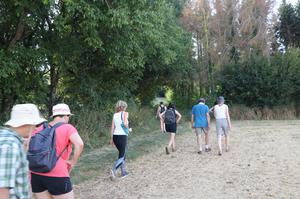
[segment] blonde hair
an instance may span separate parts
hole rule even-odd
[[[125,111],[127,107],[127,103],[125,101],[119,100],[116,104],[115,109],[116,107],[116,112],[123,111]]]

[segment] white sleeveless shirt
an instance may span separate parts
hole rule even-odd
[[[222,106],[218,105],[215,105],[214,108],[214,113],[215,119],[225,119],[227,118],[226,113],[227,109],[228,111],[228,106],[225,104],[220,105]]]
[[[122,128],[121,125],[122,124],[121,115],[122,112],[117,112],[119,113],[115,113],[113,117],[113,119],[115,127],[113,134],[114,135],[126,135],[126,134]],[[123,113],[123,122],[124,120],[124,111]]]

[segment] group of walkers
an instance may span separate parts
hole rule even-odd
[[[4,127],[0,127],[0,199],[30,198],[30,187],[36,199],[73,199],[74,195],[70,178],[70,173],[77,162],[83,150],[83,142],[76,128],[68,123],[72,115],[68,104],[58,104],[53,106],[51,120],[48,124],[46,119],[42,118],[36,105],[32,104],[17,104],[12,109],[9,121],[6,122]],[[224,103],[224,97],[220,96],[217,100],[217,104],[210,109],[205,104],[205,99],[200,98],[199,103],[192,108],[191,125],[197,137],[198,154],[202,154],[202,138],[204,134],[205,142],[204,150],[207,152],[211,151],[208,134],[210,127],[210,116],[209,112],[213,111],[216,121],[216,130],[219,150],[217,154],[222,155],[222,137],[225,136],[225,150],[229,151],[229,131],[231,128],[231,123],[228,108]],[[127,106],[127,102],[119,100],[116,105],[111,126],[111,136],[110,143],[118,149],[118,159],[115,161],[111,170],[111,180],[116,179],[118,169],[120,169],[121,179],[129,175],[125,167],[127,148],[127,139],[130,131],[128,119],[130,114],[126,112]],[[157,115],[160,119],[160,127],[162,133],[169,132],[169,144],[165,147],[166,155],[176,151],[175,138],[177,130],[177,125],[181,119],[181,114],[175,109],[175,105],[171,103],[166,107],[161,103],[157,111]]]
[[[192,109],[191,120],[191,127],[194,131],[196,135],[197,144],[198,150],[198,154],[202,154],[203,150],[203,134],[205,143],[204,147],[205,152],[211,151],[211,147],[209,145],[210,116],[210,112],[213,112],[214,116],[216,120],[216,128],[218,148],[218,155],[222,155],[223,151],[222,142],[222,138],[224,135],[225,145],[225,152],[229,151],[229,131],[231,128],[231,122],[228,107],[225,103],[224,105],[225,100],[223,96],[219,96],[217,99],[217,103],[210,109],[205,103],[205,99],[201,97],[198,101],[198,104],[194,105]],[[175,149],[175,136],[177,129],[177,125],[181,118],[181,114],[176,110],[174,104],[170,103],[167,108],[161,101],[157,111],[157,115],[160,119],[160,128],[162,133],[166,132],[169,133],[169,143],[165,148],[166,154],[170,154],[170,147],[174,153]]]
[[[5,123],[5,127],[0,127],[0,199],[30,199],[30,187],[36,199],[73,199],[74,195],[70,178],[70,173],[77,162],[83,150],[83,142],[76,128],[69,123],[71,113],[68,104],[58,104],[53,106],[51,120],[49,124],[45,119],[41,117],[37,106],[33,104],[17,104],[12,108],[10,120]],[[71,159],[72,145],[75,148]]]

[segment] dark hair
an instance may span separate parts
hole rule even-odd
[[[199,98],[198,102],[201,103],[199,102],[205,103],[205,99],[203,98]]]
[[[160,104],[161,105],[165,104],[161,101]]]
[[[56,115],[52,117],[54,118],[53,119],[57,117],[58,117],[71,116],[69,115]]]
[[[171,108],[175,109],[175,104],[171,103],[169,103],[168,108],[168,109],[172,109]]]

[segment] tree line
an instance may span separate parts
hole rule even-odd
[[[0,120],[6,117],[5,113],[16,103],[32,102],[39,105],[44,112],[50,114],[52,105],[58,102],[65,102],[75,109],[80,110],[84,109],[112,112],[114,103],[120,98],[138,106],[148,104],[161,90],[170,89],[174,92],[174,100],[178,106],[190,107],[199,96],[206,97],[212,102],[218,94],[225,95],[231,104],[244,104],[251,107],[277,106],[283,103],[291,105],[299,105],[300,85],[298,78],[300,74],[299,41],[300,2],[294,6],[283,1],[280,7],[278,17],[273,10],[274,0],[162,0],[158,1],[150,0],[102,0],[92,1],[88,0],[74,1],[52,0],[32,1],[0,0]]]

